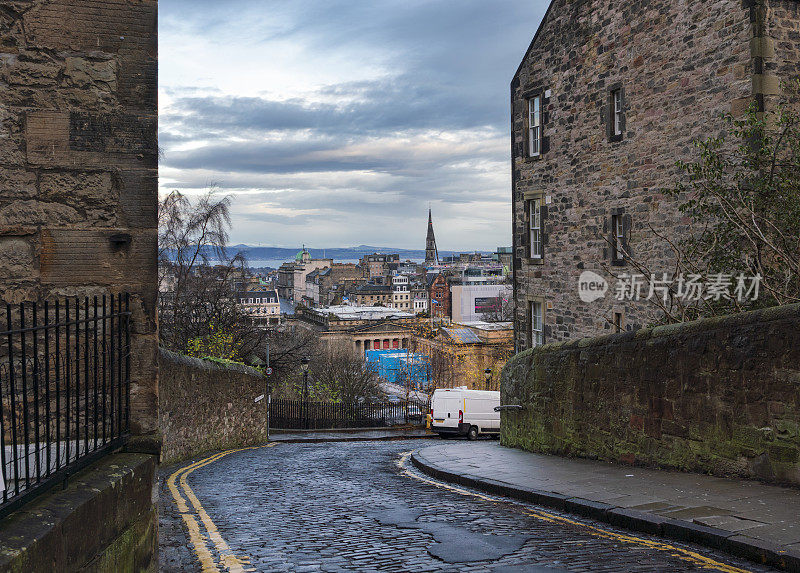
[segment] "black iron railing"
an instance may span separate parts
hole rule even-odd
[[[27,499],[58,482],[123,443],[129,428],[130,304],[128,294],[63,299],[38,303],[5,304],[0,324],[0,355],[0,489],[0,517],[20,506]]]
[[[270,427],[278,429],[325,429],[348,428],[383,427],[397,425],[424,425],[425,417],[430,408],[429,403],[412,401],[382,402],[312,402],[296,400],[273,399],[269,405]]]

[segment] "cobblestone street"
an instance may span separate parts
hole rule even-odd
[[[160,502],[160,571],[413,571],[487,571],[498,572],[547,571],[671,571],[712,570],[732,572],[772,570],[703,548],[652,538],[531,505],[507,501],[438,482],[414,471],[405,453],[435,442],[424,440],[307,444],[286,443],[200,459],[161,469]]]

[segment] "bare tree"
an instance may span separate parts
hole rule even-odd
[[[695,224],[695,233],[674,241],[648,224],[649,232],[673,254],[673,265],[666,278],[624,246],[624,254],[637,274],[642,276],[647,289],[660,287],[659,295],[647,299],[661,311],[660,322],[670,323],[800,301],[800,115],[797,104],[800,82],[796,80],[784,86],[784,102],[771,114],[760,113],[754,105],[741,119],[726,115],[728,127],[725,135],[696,142],[699,157],[691,162],[677,162],[683,176],[666,194],[681,198],[680,210]],[[714,278],[730,291],[721,296],[685,297],[685,277]],[[758,295],[752,289],[757,283]],[[605,268],[612,275],[614,269]]]
[[[355,354],[351,348],[341,345],[334,345],[317,354],[312,364],[312,374],[314,392],[319,398],[345,402],[351,402],[361,399],[369,399],[379,397],[381,393],[378,374],[369,369],[363,359]]]
[[[512,296],[507,293],[500,293],[498,296],[493,298],[490,310],[481,314],[482,321],[490,322],[502,322],[513,321],[514,317],[514,302]]]
[[[159,293],[158,306],[160,326],[160,343],[171,350],[198,355],[205,355],[241,360],[262,346],[264,335],[237,306],[236,291],[247,277],[246,260],[238,254],[230,258],[226,250],[230,225],[230,197],[217,197],[214,187],[193,202],[177,191],[173,191],[159,203]]]

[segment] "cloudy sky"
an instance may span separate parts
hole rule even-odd
[[[340,247],[363,244],[423,249],[428,204],[432,207],[439,248],[451,250],[491,250],[510,241],[509,82],[547,7],[543,0],[228,0],[161,0],[160,5],[160,143],[163,153],[160,170],[162,193],[174,189],[196,194],[212,183],[234,196],[232,242],[276,246]]]

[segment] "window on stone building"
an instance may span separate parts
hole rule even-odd
[[[624,264],[626,260],[627,240],[628,228],[630,224],[627,216],[621,213],[612,214],[611,221],[611,255],[612,263],[617,264]]]
[[[614,329],[616,333],[622,332],[623,328],[623,324],[622,313],[616,311],[613,316],[613,321]]]
[[[543,311],[542,302],[538,301],[532,301],[530,304],[530,334],[531,347],[539,346],[543,344],[544,340]]]
[[[624,95],[621,86],[615,86],[609,91],[608,108],[608,128],[607,132],[609,141],[622,141],[623,135],[625,128]]]
[[[528,142],[529,156],[534,157],[539,156],[542,151],[542,139],[541,96],[536,96],[528,99],[528,125],[529,133]]]
[[[541,204],[541,198],[529,200],[529,216],[530,250],[529,257],[535,259],[542,259],[542,247]]]

